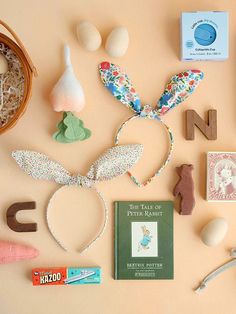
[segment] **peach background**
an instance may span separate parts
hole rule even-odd
[[[186,313],[235,314],[236,273],[235,269],[230,270],[210,284],[208,289],[201,295],[196,295],[192,290],[207,273],[227,260],[229,249],[236,245],[235,229],[236,225],[235,203],[207,203],[205,199],[205,155],[206,151],[235,150],[236,116],[236,83],[235,78],[236,70],[236,5],[234,0],[202,0],[196,1],[174,0],[118,0],[56,0],[1,1],[1,18],[15,30],[25,44],[39,72],[39,77],[34,80],[33,95],[26,113],[15,128],[0,137],[0,169],[1,176],[0,193],[0,238],[33,245],[41,251],[40,257],[36,260],[0,266],[0,314],[33,314],[48,313],[66,314],[153,313],[167,314]],[[33,180],[17,168],[10,156],[11,151],[17,149],[31,149],[43,152],[60,162],[70,171],[85,174],[90,164],[99,154],[112,145],[116,128],[132,113],[112,97],[103,87],[98,77],[97,64],[106,59],[116,62],[126,69],[144,102],[155,103],[169,77],[177,72],[191,67],[198,68],[205,72],[205,79],[187,102],[167,115],[164,120],[172,127],[175,137],[175,149],[172,161],[159,178],[146,188],[139,190],[126,175],[113,181],[99,184],[99,189],[104,193],[109,205],[109,221],[105,234],[96,245],[83,255],[63,252],[50,237],[45,222],[45,209],[50,196],[56,188],[55,184]],[[196,188],[196,206],[192,216],[182,217],[175,212],[174,248],[175,252],[175,279],[171,281],[113,281],[113,200],[173,200],[172,191],[177,179],[175,167],[183,163],[193,163],[195,167],[194,176]],[[230,12],[230,59],[223,62],[207,62],[185,63],[179,61],[179,19],[181,12],[192,10],[225,10]],[[54,142],[50,137],[60,116],[51,110],[47,97],[53,85],[63,70],[61,47],[64,42],[70,44],[75,71],[85,91],[87,104],[80,116],[93,132],[92,138],[84,142],[65,145]],[[70,189],[57,199],[53,213],[55,228],[68,245],[75,250],[95,233],[102,219],[101,210],[90,191]],[[103,283],[99,286],[46,287],[32,287],[30,279],[31,268],[39,266],[65,266],[101,266],[103,271]],[[125,57],[113,60],[107,56],[103,48],[93,53],[87,52],[79,45],[75,35],[75,25],[82,19],[88,19],[97,25],[104,39],[114,26],[126,25],[130,34],[130,46]],[[145,154],[135,170],[141,178],[151,173],[166,151],[166,136],[159,124],[148,121],[136,121],[129,125],[121,139],[122,143],[142,142],[145,146]],[[206,109],[215,108],[218,112],[218,141],[209,141],[196,130],[196,141],[186,141],[184,137],[184,111],[191,108],[203,116]],[[15,233],[6,226],[5,211],[14,201],[37,201],[37,210],[21,215],[23,221],[37,221],[39,232],[26,234]],[[206,222],[217,216],[224,216],[229,224],[229,231],[223,242],[217,248],[209,248],[200,243],[199,232]]]

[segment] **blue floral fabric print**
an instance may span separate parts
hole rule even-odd
[[[138,113],[140,112],[142,107],[140,99],[127,75],[121,71],[119,67],[109,62],[102,62],[99,67],[101,78],[104,84],[113,95],[115,97],[124,104],[133,110]]]
[[[175,107],[186,100],[187,97],[192,94],[204,76],[200,70],[188,70],[175,75],[171,78],[164,91],[157,104],[157,112],[160,116],[165,114],[171,109]]]

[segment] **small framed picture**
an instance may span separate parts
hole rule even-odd
[[[219,201],[236,202],[236,152],[208,152],[207,155],[207,201]]]

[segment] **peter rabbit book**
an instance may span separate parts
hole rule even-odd
[[[165,279],[173,279],[173,202],[169,201],[116,201],[115,206],[115,279],[134,279],[138,280]]]

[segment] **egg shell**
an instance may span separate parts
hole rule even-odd
[[[114,28],[107,38],[105,46],[105,48],[108,54],[112,57],[120,57],[124,56],[128,48],[129,42],[129,35],[127,29],[124,27],[121,26],[119,27]]]
[[[213,247],[217,245],[222,241],[226,234],[228,229],[228,225],[226,220],[223,218],[216,218],[212,220],[204,226],[201,232],[201,238],[203,242],[205,245]]]
[[[91,23],[87,21],[83,21],[79,23],[77,27],[77,35],[79,40],[84,47],[85,48],[89,51],[94,51],[98,49],[100,47],[102,40],[101,36],[99,32],[95,26]]]
[[[0,53],[0,74],[3,74],[7,72],[8,70],[8,63],[4,55]]]

